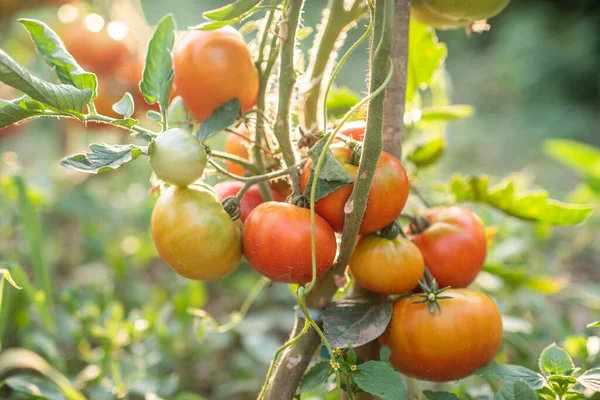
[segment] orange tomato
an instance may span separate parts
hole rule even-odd
[[[250,143],[243,137],[250,138],[251,134],[244,124],[234,129],[239,134],[243,136],[242,137],[233,133],[229,133],[226,138],[224,150],[228,153],[247,160],[249,159],[249,154],[248,147]],[[246,169],[240,165],[231,161],[227,161],[226,164],[227,170],[232,173],[238,175],[245,175]]]
[[[175,80],[179,93],[187,107],[198,119],[203,120],[227,101],[238,98],[242,104],[242,111],[246,112],[256,105],[259,87],[259,79],[258,72],[248,48],[241,34],[231,27],[226,27],[210,31],[190,30],[176,43],[173,54]]]
[[[366,122],[361,120],[357,120],[359,121],[354,121],[344,124],[340,130],[339,133],[352,138],[358,141],[362,141],[364,138],[366,127]]]

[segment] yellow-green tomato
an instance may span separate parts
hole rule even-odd
[[[411,5],[411,16],[418,21],[432,26],[439,29],[454,29],[462,27],[466,27],[479,20],[488,19],[497,15],[509,4],[510,0],[412,0]]]
[[[162,180],[172,185],[181,186],[186,186],[194,182],[200,178],[203,172],[207,162],[207,155],[203,145],[191,134],[185,130],[180,128],[174,128],[167,130],[159,135],[151,146],[150,151],[150,163],[157,176]]]
[[[424,272],[424,260],[417,246],[409,240],[401,236],[391,239],[385,238],[375,234],[370,234],[360,238],[353,252],[349,265],[352,274],[357,282],[373,292],[390,295],[408,292],[416,287]]]
[[[222,278],[234,271],[241,260],[242,248],[240,224],[234,222],[224,209],[217,196],[211,191],[201,186],[187,187],[171,186],[161,194],[155,205],[151,220],[152,237],[159,254],[174,271],[187,278],[198,280],[214,280]]]

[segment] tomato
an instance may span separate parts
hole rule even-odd
[[[239,225],[234,222],[224,209],[217,196],[210,190],[201,186],[196,186],[188,188],[171,186],[161,194],[153,210],[151,221],[152,236],[159,254],[174,271],[187,278],[198,280],[213,280],[222,278],[235,270],[242,258],[241,233]]]
[[[495,16],[501,12],[508,4],[511,0],[467,0],[460,1],[438,0],[413,0],[411,3],[411,16],[416,20],[440,29],[452,29],[469,26],[476,21],[490,18]]]
[[[243,195],[240,201],[241,215],[240,220],[244,222],[252,210],[264,202],[259,189],[258,185],[253,185]],[[224,181],[226,182],[221,182],[214,186],[215,191],[221,199],[231,196],[236,196],[244,185],[244,183],[239,181]]]
[[[421,215],[429,221],[430,226],[421,233],[415,234],[412,239],[423,254],[426,266],[441,287],[467,287],[476,277],[481,270],[485,261],[487,249],[487,242],[484,225],[478,216],[470,210],[456,206],[429,209]]]
[[[197,138],[185,130],[180,128],[173,128],[167,130],[159,135],[154,141],[150,149],[150,164],[158,177],[169,184],[180,186],[186,186],[194,182],[200,178],[203,172],[207,162],[207,155],[203,145]]]
[[[311,250],[311,219],[309,210],[287,203],[267,202],[260,205],[253,210],[245,221],[243,231],[243,244],[244,254],[249,263],[261,274],[275,281],[281,282],[303,284],[311,281],[312,275]],[[336,253],[336,238],[331,226],[319,216],[315,215],[317,275],[321,276],[332,266]]]
[[[290,184],[287,180],[283,179],[277,179],[268,183],[270,187],[272,196],[275,201],[281,202],[285,202],[288,197],[292,194],[292,188]]]
[[[241,34],[231,27],[227,26],[220,29],[207,31],[197,30],[190,30],[176,43],[173,53],[175,80],[179,93],[187,106],[198,119],[203,120],[227,101],[238,98],[242,102],[242,112],[248,111],[256,105],[259,87],[259,80],[258,71],[253,61],[249,50]]]
[[[403,374],[423,380],[441,382],[457,380],[469,376],[476,370],[491,362],[499,348],[502,340],[502,322],[501,315],[494,301],[485,294],[467,289],[449,289],[442,294],[453,298],[439,300],[441,312],[430,313],[427,303],[415,304],[415,297],[402,297],[394,303],[391,321],[386,331],[380,338],[381,344],[389,346],[392,352],[390,362]]]
[[[239,134],[229,133],[226,139],[224,148],[225,152],[247,160],[249,159],[249,154],[248,147],[250,142],[243,137],[250,138],[250,131],[243,125],[241,125],[233,130]],[[226,164],[227,170],[232,173],[241,176],[245,174],[246,170],[245,168],[238,164],[233,162],[227,161]]]
[[[353,139],[361,142],[364,138],[366,127],[366,122],[361,120],[357,120],[359,121],[354,121],[347,123],[343,125],[339,132],[340,133]]]
[[[383,238],[375,233],[360,237],[349,262],[349,267],[356,281],[366,288],[374,292],[384,294],[400,294],[410,291],[416,287],[424,272],[424,261],[419,249],[409,240],[400,235],[394,239]]]
[[[392,222],[400,215],[407,200],[410,189],[410,185],[407,174],[401,163],[390,154],[383,152],[380,157],[370,191],[367,206],[359,232],[362,235],[378,231]],[[338,189],[315,203],[315,211],[329,222],[336,232],[342,232],[344,221],[344,207],[350,196],[353,188],[353,184]],[[356,178],[358,167],[350,163],[351,151],[347,146],[333,146],[331,150],[334,156],[352,177]],[[305,165],[301,178],[301,188],[303,192],[309,181],[312,162],[310,159]]]

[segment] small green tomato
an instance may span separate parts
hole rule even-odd
[[[157,176],[162,180],[172,185],[185,187],[191,184],[200,178],[203,172],[207,162],[207,155],[204,146],[191,134],[185,130],[180,128],[173,128],[167,130],[159,135],[155,140],[150,149],[150,164]]]

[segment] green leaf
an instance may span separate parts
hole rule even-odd
[[[353,365],[357,363],[358,358],[356,353],[352,345],[349,342],[346,355],[346,361],[351,365]]]
[[[475,114],[475,108],[469,105],[456,104],[452,105],[424,107],[421,111],[420,121],[447,121],[464,119],[469,118]]]
[[[325,334],[331,347],[346,348],[349,343],[356,347],[372,341],[378,338],[385,330],[391,318],[392,312],[392,303],[389,301],[383,303],[361,302],[350,300],[345,300],[333,304],[321,313],[321,319],[324,325]]]
[[[562,387],[568,386],[569,387],[573,385],[577,382],[576,378],[572,376],[558,375],[552,375],[547,377],[548,382],[555,383]]]
[[[126,119],[116,120],[110,122],[114,125],[130,128],[139,123],[139,120],[130,118],[124,118]],[[152,137],[148,135],[135,132],[133,136],[142,138],[148,141],[150,141]]]
[[[61,393],[57,386],[43,378],[25,375],[14,375],[5,380],[6,385],[15,391],[26,394],[36,399],[57,400],[67,400]]]
[[[173,83],[174,75],[171,54],[173,48],[175,37],[175,21],[173,15],[168,15],[160,20],[149,43],[146,58],[142,81],[140,83],[140,89],[146,101],[150,104],[158,103],[163,110],[167,109]]]
[[[387,346],[383,345],[380,349],[379,356],[380,360],[383,361],[388,362],[389,359],[391,355],[391,349]]]
[[[326,103],[328,114],[338,118],[342,117],[348,111],[361,100],[361,97],[355,92],[345,86],[339,87],[339,88],[334,86],[330,89]]]
[[[539,368],[542,373],[547,376],[556,375],[572,375],[575,367],[571,358],[567,352],[553,343],[545,348],[542,352],[539,359]]]
[[[596,322],[591,323],[587,325],[587,328],[591,328],[600,327],[600,321],[596,321]]]
[[[203,141],[213,136],[234,124],[241,113],[241,103],[239,99],[234,99],[225,103],[211,114],[210,116],[203,121],[196,133],[198,140]]]
[[[28,96],[23,96],[23,97],[9,101],[0,99],[0,128],[2,128],[27,119],[39,116],[67,116],[68,114],[58,112],[56,109],[38,101],[32,99]]]
[[[600,392],[600,368],[594,368],[585,372],[577,378],[577,382],[586,388],[592,390],[596,392]]]
[[[401,376],[385,362],[377,361],[368,361],[359,365],[352,376],[355,383],[364,391],[379,397],[385,400],[408,400],[404,382]]]
[[[171,102],[168,109],[167,114],[167,118],[170,127],[174,126],[182,128],[187,130],[191,132],[193,128],[193,125],[190,121],[190,117],[181,97],[177,95]]]
[[[497,264],[486,264],[483,269],[486,272],[499,277],[510,287],[526,287],[536,292],[549,295],[557,293],[563,289],[568,281],[563,278],[555,278],[532,273],[531,268],[524,266],[513,266]]]
[[[7,281],[10,285],[19,290],[23,289],[14,281],[14,280],[9,270],[5,268],[0,268],[0,274],[2,277],[2,279]]]
[[[81,114],[91,99],[93,93],[91,89],[87,88],[82,90],[70,85],[61,84],[57,85],[44,81],[30,75],[27,70],[20,65],[1,49],[0,51],[0,81],[8,85],[25,93],[33,99],[67,113],[76,117],[82,119]]]
[[[133,144],[121,145],[112,145],[103,143],[101,144],[90,144],[91,153],[81,153],[65,158],[61,162],[62,166],[82,172],[96,174],[102,173],[116,169],[126,163],[136,159],[140,156],[148,154],[148,146],[141,147]]]
[[[494,400],[537,400],[538,397],[535,391],[526,383],[522,381],[516,381],[509,383],[505,383],[502,388],[498,391],[494,397]]]
[[[548,193],[542,190],[516,193],[514,181],[507,180],[490,188],[490,178],[484,175],[469,177],[463,177],[459,175],[454,175],[450,184],[450,189],[458,202],[466,201],[479,202],[496,208],[512,216],[525,220],[555,225],[573,225],[584,221],[596,207],[588,205],[581,205],[565,203],[550,199]]]
[[[223,7],[205,12],[202,14],[204,18],[214,21],[223,21],[235,19],[240,18],[246,14],[252,12],[255,8],[262,0],[239,0],[235,2],[227,5]]]
[[[65,47],[59,36],[47,25],[43,22],[31,19],[20,19],[20,21],[28,31],[38,51],[44,60],[55,72],[62,83],[71,85],[81,89],[89,89],[96,94],[97,86],[97,79],[95,74],[85,71],[70,54]]]
[[[319,174],[316,190],[315,202],[338,189],[353,183],[353,179],[332,154],[330,150],[328,149]],[[315,168],[318,160],[326,142],[327,135],[318,142],[307,152],[313,162],[309,181],[305,189],[304,194],[309,199],[313,181]]]
[[[131,94],[127,92],[120,101],[114,104],[112,108],[115,112],[123,116],[128,120],[134,112],[134,102],[133,98]]]
[[[428,142],[418,145],[406,158],[420,168],[426,167],[436,163],[440,159],[444,152],[446,147],[446,140],[443,138],[436,138]]]
[[[429,400],[461,400],[455,394],[446,392],[442,392],[424,391],[423,394],[424,394],[426,399]]]
[[[474,374],[488,378],[492,378],[500,380],[506,383],[513,383],[519,381],[523,381],[529,385],[532,389],[540,389],[544,384],[544,378],[538,373],[524,367],[515,365],[500,365],[495,363],[491,363],[475,371]]]
[[[312,390],[316,388],[322,384],[326,382],[329,377],[334,371],[330,365],[328,361],[321,361],[310,368],[303,378],[301,383],[298,389],[298,393],[304,393]]]
[[[149,110],[148,112],[147,110],[146,116],[151,120],[160,122],[162,117],[160,113],[153,110]]]
[[[600,177],[600,150],[592,146],[572,140],[564,139],[553,139],[544,141],[544,152],[556,160],[584,176],[593,176]]]
[[[202,23],[191,27],[188,29],[201,30],[214,30],[219,29],[226,26],[229,26],[236,23],[241,21],[241,19],[230,19],[232,20],[218,21],[213,21]]]
[[[447,48],[443,43],[439,43],[434,31],[431,27],[411,19],[409,33],[409,50],[407,80],[406,101],[410,102],[417,91],[420,87],[429,85],[435,71],[442,65],[447,53]]]

